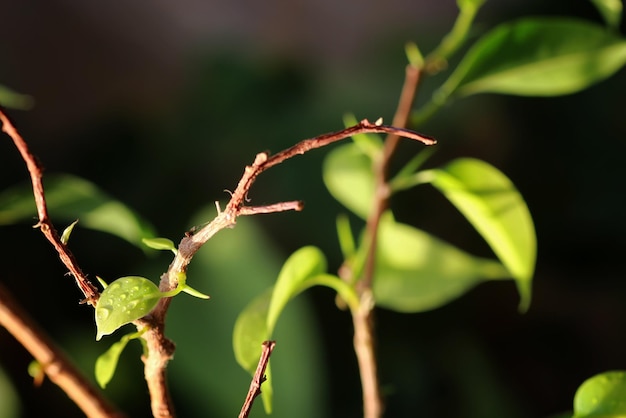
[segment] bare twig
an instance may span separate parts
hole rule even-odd
[[[35,227],[39,227],[43,234],[54,247],[63,263],[69,270],[75,279],[80,289],[83,293],[85,297],[85,301],[95,307],[99,297],[99,291],[87,278],[80,268],[73,254],[66,245],[62,242],[58,233],[49,219],[42,180],[42,168],[35,156],[31,153],[27,144],[14,127],[6,115],[0,109],[0,121],[2,121],[2,130],[10,136],[26,164],[29,172],[32,184],[39,220]]]
[[[255,373],[253,377],[246,397],[238,418],[247,418],[249,415],[254,401],[257,396],[261,394],[261,384],[266,381],[265,371],[269,362],[269,358],[276,344],[276,341],[264,341],[262,345],[262,352]]]
[[[376,185],[374,203],[366,224],[366,234],[369,246],[363,274],[357,284],[357,290],[361,300],[361,306],[358,312],[352,312],[352,316],[354,328],[354,347],[358,362],[362,385],[364,418],[379,418],[383,415],[384,405],[380,392],[380,387],[378,379],[375,349],[374,318],[373,308],[374,304],[371,287],[374,275],[377,246],[378,229],[381,217],[388,206],[391,193],[387,178],[390,161],[398,145],[400,137],[396,132],[388,132],[383,151],[378,159],[372,162]],[[421,72],[419,68],[409,65],[406,68],[405,80],[396,112],[393,121],[394,126],[404,128],[408,120],[420,79]],[[426,144],[432,145],[434,141]]]
[[[44,371],[50,379],[64,391],[88,417],[101,418],[124,417],[121,413],[115,410],[113,406],[108,403],[100,392],[81,373],[65,356],[62,352],[46,335],[44,331],[36,325],[25,310],[21,308],[5,288],[0,285],[0,325],[6,328],[31,354],[42,366]]]

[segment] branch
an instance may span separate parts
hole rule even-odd
[[[63,263],[69,270],[72,275],[75,279],[78,286],[85,296],[85,301],[95,307],[99,297],[99,291],[87,278],[80,268],[73,254],[66,245],[62,242],[58,233],[49,219],[42,180],[42,168],[36,158],[30,151],[28,146],[24,140],[14,127],[6,115],[0,109],[0,120],[2,123],[2,129],[6,134],[10,136],[27,166],[30,175],[39,221],[34,227],[38,227],[51,244],[53,245]]]
[[[180,242],[177,254],[166,272],[162,275],[159,287],[163,293],[177,288],[179,274],[184,273],[196,252],[211,238],[222,229],[234,227],[238,216],[278,212],[288,210],[302,210],[303,206],[302,202],[285,202],[259,207],[247,207],[245,203],[250,189],[259,174],[295,156],[333,143],[360,133],[380,133],[393,134],[422,142],[428,145],[436,143],[433,138],[405,129],[401,129],[379,123],[371,123],[365,119],[355,126],[301,141],[295,145],[272,156],[264,152],[257,154],[253,163],[245,168],[244,173],[224,210],[220,211],[218,205],[218,215],[210,222],[196,231],[188,231]],[[146,380],[152,380],[156,382],[165,382],[166,367],[174,352],[174,344],[165,338],[164,333],[165,317],[172,298],[162,298],[150,315],[137,323],[141,328],[149,324],[149,330],[142,336],[147,340],[150,351],[149,358],[144,358]],[[160,417],[173,416],[173,408],[166,391],[157,383],[153,385],[148,382],[151,393],[153,414]]]
[[[20,307],[14,299],[4,287],[0,285],[0,325],[6,328],[39,363],[49,378],[65,392],[88,417],[101,418],[124,417],[107,402],[102,395],[65,356],[62,352],[51,340],[42,329],[37,326],[24,309]]]
[[[269,362],[269,358],[276,344],[276,341],[264,341],[262,345],[262,351],[257,368],[253,377],[246,397],[238,418],[247,418],[249,415],[255,398],[261,394],[261,384],[266,381],[265,371]]]
[[[401,136],[396,132],[389,132],[380,158],[373,162],[373,169],[376,183],[374,206],[366,223],[366,235],[369,246],[363,274],[357,284],[357,291],[361,299],[360,310],[352,313],[354,329],[354,347],[358,362],[362,385],[364,416],[368,418],[378,418],[382,416],[384,408],[378,380],[375,347],[374,322],[373,308],[375,304],[371,289],[374,276],[378,233],[381,216],[388,207],[391,192],[387,179],[390,162],[397,148]],[[406,68],[405,80],[396,112],[393,121],[393,125],[404,128],[407,123],[420,79],[421,70],[409,64]],[[426,144],[432,145],[434,141]]]

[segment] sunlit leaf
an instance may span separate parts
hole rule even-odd
[[[44,181],[48,209],[53,222],[70,222],[80,218],[81,226],[115,235],[143,249],[142,238],[155,236],[153,228],[126,206],[108,195],[92,183],[84,179],[69,175],[60,175],[46,174]],[[24,221],[33,222],[37,215],[30,183],[25,184],[6,189],[0,193],[0,225],[6,225]]]
[[[482,281],[507,278],[510,273],[497,261],[475,257],[416,228],[396,222],[388,211],[381,219],[378,237],[376,271],[373,287],[375,302],[379,306],[402,312],[418,312],[433,309],[444,305],[457,298]]]
[[[289,257],[283,266],[274,287],[253,300],[241,313],[236,322],[233,337],[233,345],[236,359],[241,366],[253,375],[261,352],[261,344],[272,337],[273,330],[280,314],[290,300],[308,287],[305,283],[320,276],[325,276],[326,262],[324,255],[315,247],[308,246],[298,250]],[[271,383],[269,365],[266,374],[267,379],[263,386],[262,396],[266,412],[272,411]],[[319,284],[326,284],[311,282],[310,285]]]
[[[367,219],[373,200],[375,185],[371,159],[363,153],[355,143],[349,143],[336,148],[328,154],[324,162],[323,171],[323,177],[325,184],[332,196],[347,208],[362,218]]]
[[[96,380],[101,388],[105,388],[112,378],[116,370],[119,358],[121,354],[130,340],[137,338],[143,333],[139,332],[136,332],[134,333],[125,335],[117,342],[111,345],[111,347],[104,353],[97,358],[94,371]]]
[[[511,23],[507,23],[499,26],[487,34],[472,47],[457,68],[436,94],[437,101],[444,101],[449,95],[466,96],[472,94],[490,92],[529,96],[553,96],[577,92],[612,75],[626,63],[626,41],[603,27],[587,21],[568,18],[527,18]]]
[[[100,340],[105,335],[109,335],[122,326],[142,317],[149,313],[156,305],[159,300],[163,295],[155,284],[149,280],[145,278],[137,276],[128,276],[117,279],[107,286],[102,293],[95,308],[95,314],[97,330],[96,340]]]
[[[619,27],[622,17],[623,5],[621,0],[590,0],[594,4],[605,21],[608,27],[612,29],[616,29]]]
[[[326,260],[322,252],[317,247],[307,246],[298,250],[290,256],[283,266],[281,270],[273,290],[272,297],[268,311],[267,323],[267,327],[270,337],[280,314],[288,302],[302,290],[302,283],[326,271]]]
[[[522,197],[513,184],[506,176],[494,167],[480,160],[465,158],[455,160],[442,168],[429,171],[432,175],[432,185],[441,191],[479,232],[516,281],[521,300],[519,309],[524,311],[529,307],[531,296],[531,285],[536,259],[536,237],[533,222],[529,211]]]
[[[574,398],[574,418],[621,418],[626,417],[626,371],[610,371],[592,377],[584,382],[578,389]]]
[[[142,238],[142,242],[147,246],[153,249],[160,250],[167,250],[172,251],[175,255],[177,252],[176,247],[172,240],[166,238],[156,237],[154,238]]]

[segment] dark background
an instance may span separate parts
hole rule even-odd
[[[66,172],[85,177],[130,206],[156,226],[161,236],[181,237],[194,214],[217,199],[226,200],[223,190],[234,187],[243,169],[260,150],[281,150],[304,138],[341,128],[343,113],[353,112],[359,117],[391,119],[403,80],[405,41],[414,40],[427,52],[450,28],[456,14],[455,1],[275,1],[259,3],[240,1],[143,1],[113,4],[59,1],[0,2],[0,83],[36,98],[33,110],[8,112],[49,172]],[[544,417],[570,409],[576,388],[587,378],[602,371],[626,368],[623,352],[626,326],[624,241],[625,111],[626,72],[622,70],[610,79],[578,94],[555,98],[527,98],[480,95],[450,105],[420,129],[440,140],[432,166],[462,155],[481,158],[507,173],[525,197],[536,225],[539,247],[532,306],[527,314],[519,315],[513,282],[485,283],[443,308],[411,316],[378,310],[380,372],[388,402],[388,416],[461,417]],[[27,224],[0,228],[3,267],[0,279],[70,353],[93,341],[92,313],[75,304],[79,296],[47,243]],[[334,228],[335,217],[342,209],[326,192],[320,176],[325,150],[317,150],[264,174],[252,191],[256,203],[301,199],[308,203],[304,212],[257,217],[264,239],[258,246],[272,246],[281,259],[303,245],[317,245],[328,255],[331,272],[341,263]],[[311,329],[324,368],[311,416],[360,417],[360,387],[351,345],[351,321],[346,313],[336,309],[331,292],[315,288],[304,297],[314,324]],[[434,190],[420,188],[396,197],[397,217],[478,255],[490,255],[489,250],[463,218]],[[22,402],[23,417],[81,415],[50,382],[36,389],[24,371],[30,358],[5,331],[0,329],[0,365],[13,380]],[[144,254],[111,237],[84,230],[76,238],[77,255],[86,272],[115,278],[146,266]],[[590,1],[508,1],[488,2],[478,17],[477,34],[514,17],[533,15],[573,15],[601,22]],[[10,140],[0,140],[0,190],[26,180],[27,173]],[[110,395],[135,417],[147,416],[144,383],[138,375],[123,389],[137,395]],[[182,416],[223,416],[220,411],[199,410],[183,393],[184,378],[173,383]],[[426,81],[419,96],[422,103],[442,78]],[[404,159],[417,152],[413,144],[403,144],[399,152]],[[311,377],[296,374],[289,384],[295,386]],[[243,401],[246,385],[232,389]]]

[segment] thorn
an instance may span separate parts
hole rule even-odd
[[[218,215],[220,215],[222,212],[219,202],[220,201],[215,201],[215,205],[217,210]],[[232,195],[232,193],[230,191],[226,190],[223,191],[225,191]]]
[[[381,117],[379,117],[374,124],[374,125],[379,126],[381,126],[383,123],[383,118]]]

